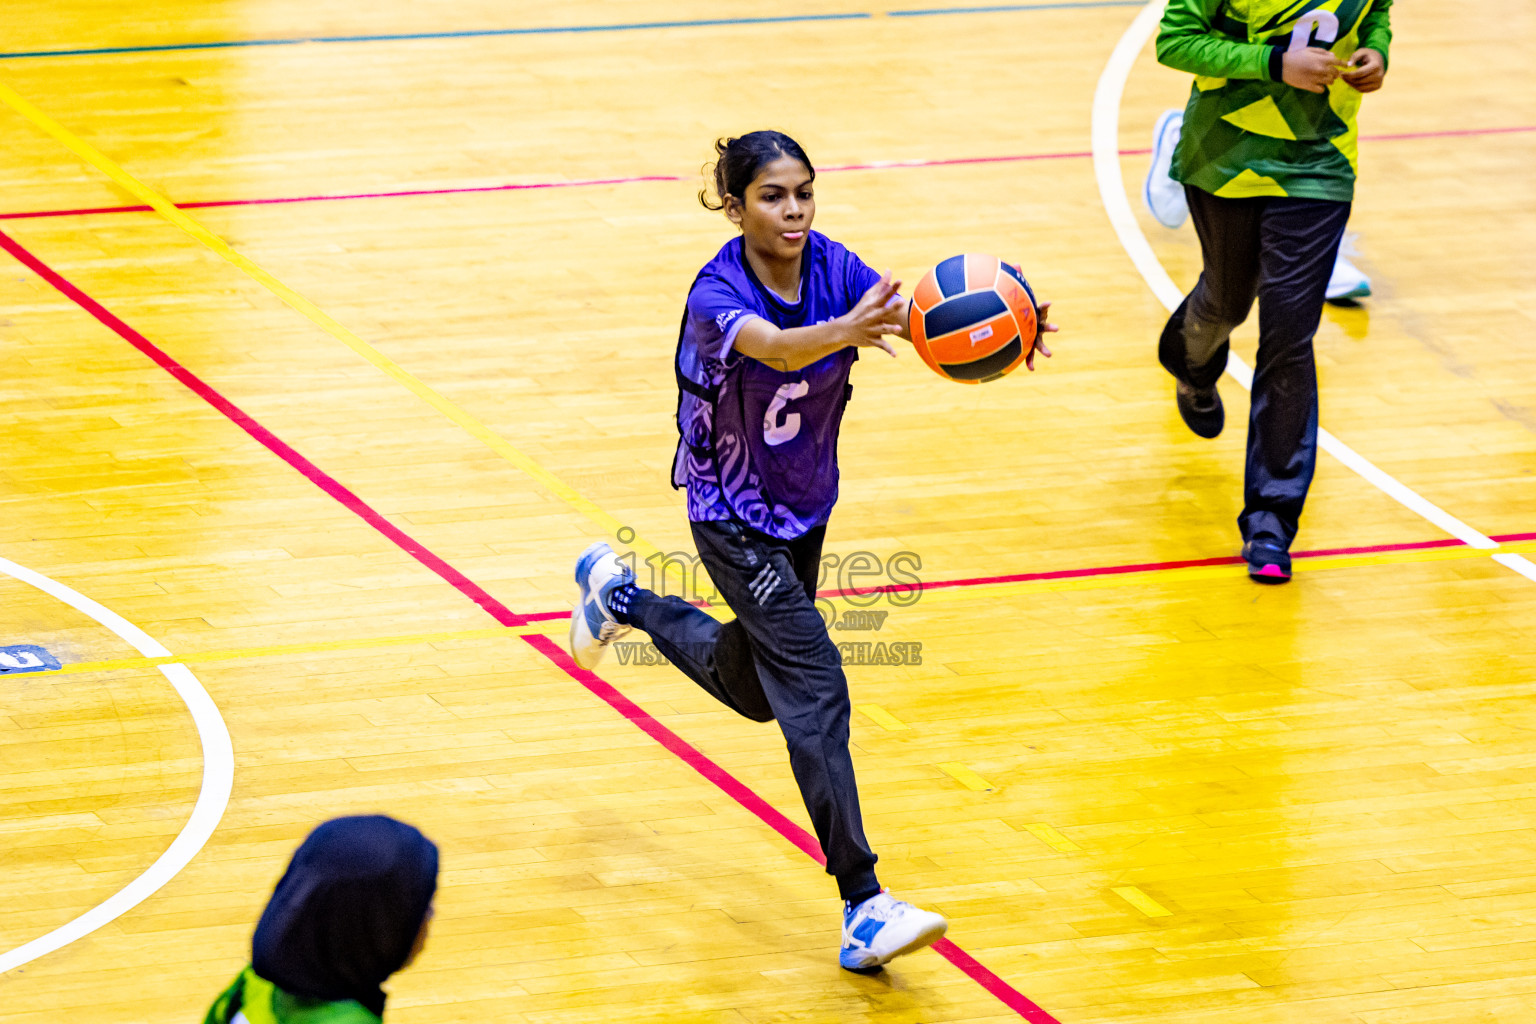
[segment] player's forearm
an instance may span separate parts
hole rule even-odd
[[[1220,0],[1170,0],[1161,22],[1155,48],[1159,62],[1174,69],[1206,77],[1281,81],[1281,48],[1238,41],[1217,30],[1213,20],[1222,16]]]
[[[846,326],[834,321],[807,327],[776,329],[762,320],[744,327],[736,346],[738,351],[782,371],[789,372],[801,369],[853,343]]]
[[[1390,64],[1388,50],[1392,37],[1390,22],[1390,8],[1393,0],[1375,0],[1370,11],[1362,19],[1358,34],[1360,47],[1374,50],[1382,55],[1384,67]]]

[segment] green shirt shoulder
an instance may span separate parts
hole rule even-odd
[[[307,998],[287,993],[259,976],[249,965],[215,1001],[205,1017],[204,1024],[230,1024],[244,1017],[244,1024],[382,1024],[381,1018],[355,1000],[327,1001]]]

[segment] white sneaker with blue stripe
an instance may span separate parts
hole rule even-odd
[[[856,907],[846,909],[839,958],[841,967],[852,970],[868,970],[884,964],[896,957],[931,945],[945,934],[948,922],[939,914],[922,910],[907,902],[896,899],[884,890]]]
[[[580,555],[576,564],[575,579],[580,589],[579,601],[571,617],[569,640],[570,653],[580,668],[589,669],[596,667],[611,642],[629,632],[631,627],[619,624],[608,606],[608,596],[618,587],[635,581],[635,574],[629,566],[622,562],[606,542],[597,542],[590,546]]]

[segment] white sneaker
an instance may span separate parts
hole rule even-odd
[[[1168,110],[1161,115],[1154,129],[1151,165],[1144,183],[1144,200],[1149,210],[1157,221],[1170,229],[1180,227],[1188,216],[1187,200],[1182,184],[1172,179],[1170,172],[1174,151],[1180,137],[1183,118],[1183,110]]]
[[[947,921],[938,914],[922,910],[909,903],[898,900],[883,891],[854,908],[846,908],[839,959],[841,966],[851,970],[864,970],[880,966],[899,956],[928,946],[943,936],[947,929]]]
[[[1371,290],[1369,278],[1345,258],[1341,249],[1337,258],[1326,289],[1326,299],[1331,302],[1348,301],[1370,296]]]
[[[634,582],[634,572],[621,561],[606,542],[597,542],[590,546],[579,556],[574,576],[581,592],[570,622],[569,645],[572,657],[580,667],[590,670],[598,664],[610,643],[629,632],[631,627],[619,624],[607,604],[608,594],[621,585]]]

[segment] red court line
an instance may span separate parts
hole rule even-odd
[[[1139,563],[992,576],[920,581],[921,590],[971,587],[1030,581],[1094,577],[1165,571],[1192,567],[1243,564],[1241,556],[1218,556],[1201,559]],[[1455,537],[1427,541],[1296,551],[1291,556],[1298,560],[1335,556],[1386,553],[1467,546]],[[867,589],[852,588],[819,590],[815,596],[825,598],[860,597],[889,594],[909,595],[917,588],[912,585],[889,584]],[[525,623],[568,619],[570,610],[530,613],[521,617]],[[1536,532],[1490,535],[1491,540],[1501,544],[1536,540]],[[695,601],[702,606],[709,602]]]
[[[1361,136],[1361,141],[1395,141],[1464,136],[1476,136],[1510,134],[1518,134],[1536,132],[1536,126],[1512,126],[1508,127],[1452,129],[1380,134]]]
[[[862,164],[836,165],[818,168],[818,173],[882,170],[999,163],[1010,163],[1091,158],[1091,151],[1068,151],[1062,152],[954,158],[879,161]],[[1120,150],[1120,156],[1150,153],[1150,149],[1140,150]]]
[[[532,623],[542,621],[569,619],[572,610],[568,609],[567,610],[533,613],[522,616],[524,623]]]
[[[306,196],[204,201],[175,204],[181,209],[192,209],[305,203],[365,199],[413,197],[528,190],[541,190],[650,182],[684,181],[682,177],[653,175],[602,179],[590,179],[446,188],[339,194],[321,194]],[[153,208],[146,205],[101,207],[0,214],[0,220],[25,219],[125,212],[151,212]]]
[[[541,634],[529,634],[522,638],[559,667],[756,816],[793,845],[824,867],[827,862],[816,838],[698,750],[687,743],[611,685],[590,671],[580,668],[558,643]],[[942,939],[932,948],[1031,1024],[1061,1024],[1054,1017],[996,975],[949,939]]]
[[[139,333],[38,259],[5,233],[0,231],[1,247],[199,396],[228,419],[427,568],[472,599],[504,626],[519,626],[526,622],[458,571],[404,533],[338,481],[327,474]]]
[[[182,209],[196,209],[429,196],[568,188],[653,182],[680,182],[692,179],[673,175],[641,175],[625,177],[496,185],[265,198],[199,201],[176,204]],[[821,167],[820,173],[887,170],[999,163],[1013,163],[1091,158],[1091,151],[1065,151],[1044,153],[936,159],[899,160]],[[1536,132],[1536,126],[1437,130],[1360,136],[1360,141],[1397,141],[1447,137],[1511,134]],[[152,207],[140,205],[0,213],[0,220],[32,219],[134,212],[152,212]],[[1120,156],[1148,155],[1151,149],[1120,149]]]
[[[1244,564],[1241,556],[1218,556],[1201,559],[1130,564],[921,582],[921,590],[978,586],[1045,580],[1080,578],[1163,571],[1194,567]],[[1454,537],[1427,541],[1300,551],[1292,552],[1293,560],[1333,556],[1384,553],[1463,546],[1464,542]],[[869,596],[875,594],[908,594],[914,587],[892,584],[864,590],[855,589],[818,591],[817,597]],[[1490,538],[1499,544],[1536,539],[1536,533],[1494,536]]]
[[[522,638],[565,672],[731,797],[824,868],[826,859],[817,839],[697,749],[686,742],[617,689],[591,671],[581,668],[557,642],[542,634],[528,634]]]
[[[119,336],[140,351],[325,492],[475,602],[503,626],[524,625],[531,617],[519,616],[430,551],[391,524],[352,493],[96,301],[77,288],[1,231],[0,246]],[[825,858],[815,838],[600,677],[579,667],[555,642],[539,633],[522,638],[577,682],[626,718],[787,840],[825,867]],[[1057,1020],[950,941],[942,940],[934,949],[989,992],[1033,1024],[1061,1024]]]

